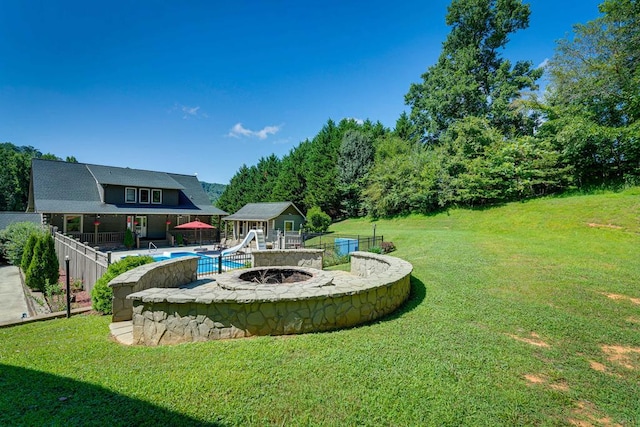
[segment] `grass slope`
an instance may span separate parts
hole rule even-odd
[[[624,192],[537,200],[480,211],[454,210],[429,217],[417,216],[377,221],[377,232],[398,246],[396,255],[413,263],[412,298],[400,311],[378,322],[348,330],[288,337],[266,337],[155,348],[125,348],[108,340],[108,317],[78,317],[0,329],[0,425],[171,425],[548,425],[637,425],[640,419],[640,188]],[[372,225],[368,220],[352,220],[333,225],[336,232],[370,234]]]

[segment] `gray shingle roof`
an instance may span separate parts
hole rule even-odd
[[[94,205],[101,202],[97,183],[87,168],[85,164],[46,160],[32,159],[32,181],[35,212],[81,212],[66,208],[77,204],[77,202],[90,202]]]
[[[199,181],[194,176],[174,174],[169,173],[168,175],[180,185],[181,185],[183,190],[181,194],[180,204],[186,203],[186,197],[192,203],[198,206],[206,205],[210,206],[211,202]],[[183,200],[181,196],[185,196],[185,200]]]
[[[86,166],[95,178],[98,183],[102,185],[106,184],[123,186],[132,185],[132,183],[139,187],[144,187],[164,189],[183,189],[184,187],[174,180],[168,173],[117,167],[94,165],[87,164]]]
[[[281,214],[288,208],[293,205],[299,213],[303,216],[302,214],[292,202],[269,202],[267,203],[248,203],[235,213],[224,218],[224,220],[260,221],[266,221],[277,217]]]
[[[36,213],[12,212],[0,212],[0,230],[5,229],[8,225],[19,222],[30,222],[38,225],[42,224],[42,218],[40,214]]]
[[[226,215],[224,211],[212,206],[197,177],[191,176],[141,170],[37,159],[32,160],[32,177],[33,205],[29,208],[41,213],[96,213],[161,214]],[[127,204],[120,205],[102,203],[100,196],[100,178],[103,184],[179,190],[179,206]],[[136,181],[139,177],[143,181]]]

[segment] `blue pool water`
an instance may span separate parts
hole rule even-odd
[[[165,252],[165,253],[153,256],[154,260],[159,261],[189,256],[197,256],[201,258],[198,261],[198,274],[217,273],[218,271],[218,256],[213,257],[198,253],[192,252]],[[244,267],[245,264],[226,259],[222,260],[223,271],[233,269]]]

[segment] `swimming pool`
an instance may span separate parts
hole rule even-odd
[[[152,256],[155,261],[160,261],[189,256],[197,256],[201,258],[198,261],[198,267],[197,274],[210,274],[218,272],[218,256],[209,256],[195,252],[164,252],[164,253]],[[224,271],[241,268],[245,266],[244,263],[237,262],[232,260],[223,258],[222,263],[222,270]]]

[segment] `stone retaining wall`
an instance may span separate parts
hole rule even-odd
[[[356,252],[351,255],[351,273],[361,277],[371,277],[371,276],[384,274],[392,264],[388,259],[395,259],[388,256],[384,256],[366,252]]]
[[[197,264],[199,257],[195,256],[189,256],[146,264],[126,272],[116,277],[108,285],[113,289],[112,322],[132,320],[133,312],[133,302],[127,298],[130,294],[152,288],[173,288],[193,282],[197,279]]]
[[[324,250],[320,249],[301,249],[299,250],[277,250],[255,251],[251,253],[253,261],[253,267],[286,266],[290,266],[309,267],[318,269],[322,269],[323,265],[323,256]]]
[[[320,287],[306,287],[295,285],[277,285],[255,289],[225,289],[213,282],[191,288],[173,289],[150,289],[132,294],[127,297],[133,301],[133,339],[136,344],[154,345],[264,335],[278,335],[322,331],[353,326],[379,318],[397,309],[409,297],[411,264],[398,258],[364,252],[354,252],[351,256],[353,274],[340,271],[327,271],[322,273],[333,275],[332,284]]]

